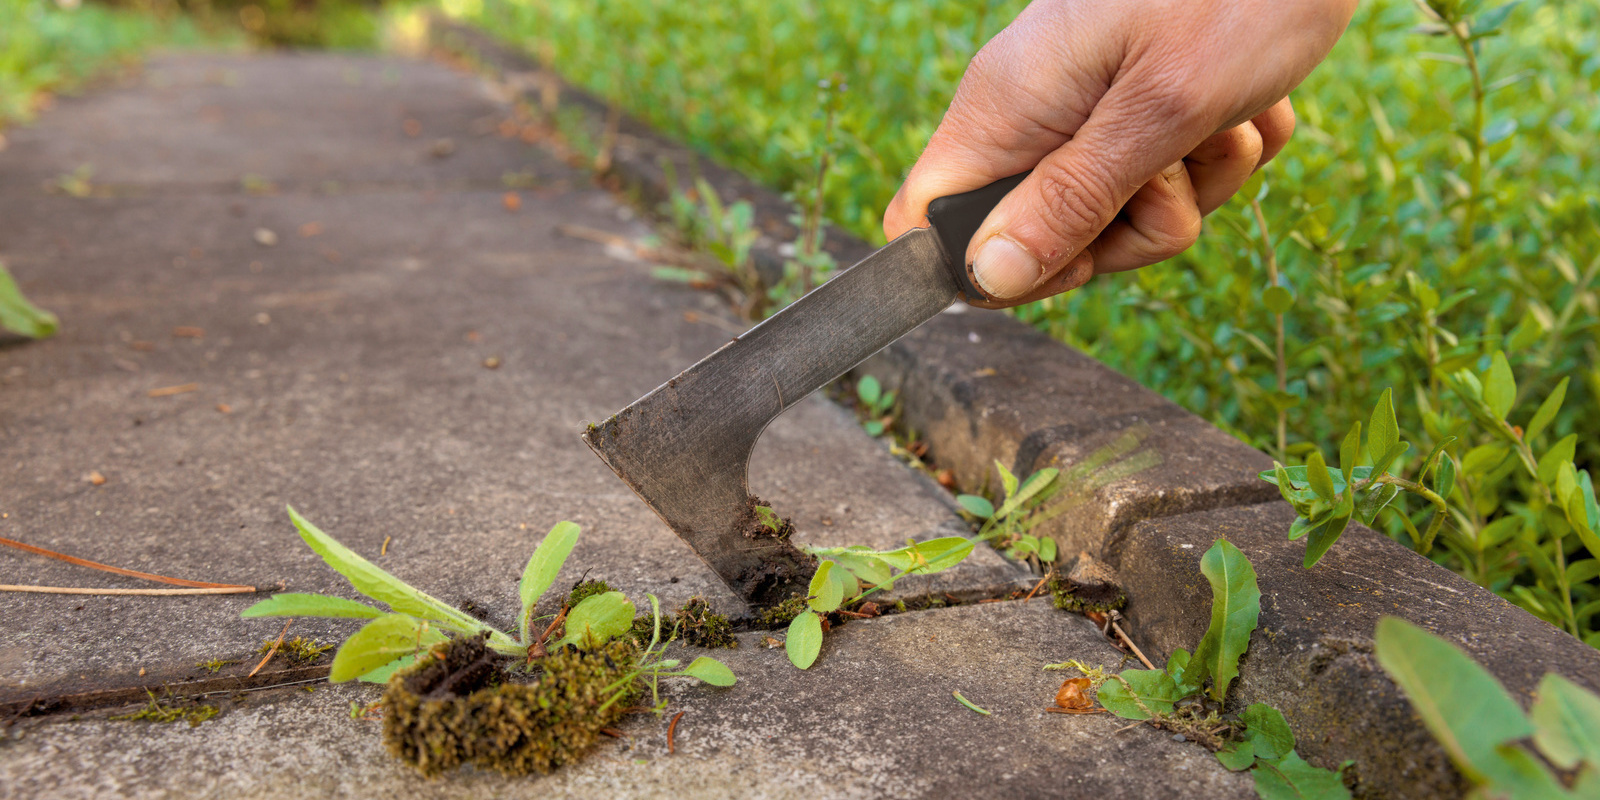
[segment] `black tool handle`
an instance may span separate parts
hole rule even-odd
[[[1005,196],[1030,174],[1031,170],[995,182],[978,189],[933,200],[928,207],[927,217],[944,251],[946,263],[967,301],[991,299],[972,280],[966,253],[969,243],[989,214]]]

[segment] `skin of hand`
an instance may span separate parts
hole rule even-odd
[[[1002,309],[1076,288],[1097,274],[1133,269],[1170,258],[1195,243],[1203,216],[1233,197],[1258,167],[1280,152],[1296,124],[1287,96],[1329,52],[1355,13],[1356,0],[1036,0],[972,59],[946,114],[885,214],[884,230],[889,239],[925,223],[928,202],[1032,169],[1032,173],[993,210],[972,240],[966,256],[976,283],[995,299],[973,304]]]

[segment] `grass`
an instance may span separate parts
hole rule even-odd
[[[1594,631],[1581,613],[1600,592],[1592,564],[1561,578],[1584,553],[1570,529],[1549,521],[1546,493],[1492,447],[1498,433],[1453,386],[1460,369],[1486,374],[1502,352],[1517,378],[1507,420],[1524,421],[1568,378],[1562,410],[1530,448],[1539,459],[1573,433],[1576,474],[1600,464],[1600,440],[1584,422],[1600,414],[1600,253],[1594,234],[1600,215],[1600,6],[1570,3],[1491,8],[1483,2],[1365,2],[1332,56],[1293,94],[1301,122],[1294,142],[1241,196],[1209,219],[1198,246],[1166,265],[1096,280],[1082,290],[1016,310],[1016,315],[1147,385],[1288,464],[1302,463],[1314,448],[1336,451],[1343,434],[1391,387],[1405,437],[1419,446],[1405,457],[1411,474],[1439,444],[1477,480],[1456,489],[1445,537],[1466,544],[1431,555],[1551,620],[1525,592],[1531,587],[1565,598],[1564,627],[1586,636]],[[910,0],[730,0],[707,7],[656,0],[440,0],[446,10],[511,40],[590,90],[799,200],[815,196],[818,163],[831,163],[819,191],[830,222],[880,243],[879,215],[934,128],[971,55],[1024,5],[1020,0],[917,2]],[[1397,502],[1374,523],[1402,541],[1431,511]],[[1492,525],[1513,518],[1525,520],[1518,534]],[[1382,454],[1356,453],[1365,464]]]
[[[51,94],[71,90],[104,70],[129,63],[153,47],[184,46],[219,40],[217,35],[204,32],[186,17],[142,12],[128,8],[49,2],[45,0],[0,0],[0,129],[29,120],[48,102]]]

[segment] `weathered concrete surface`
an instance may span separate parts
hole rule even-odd
[[[855,797],[1149,797],[1254,798],[1249,776],[1229,773],[1204,749],[1145,727],[1122,731],[1127,722],[1107,715],[1077,716],[1044,713],[1066,673],[1042,671],[1043,664],[1070,658],[1114,667],[1123,657],[1086,621],[1036,600],[915,613],[848,624],[830,634],[819,662],[804,673],[789,666],[781,650],[762,647],[759,634],[744,634],[739,649],[715,651],[740,677],[737,686],[724,690],[676,681],[668,688],[673,713],[684,711],[670,756],[665,745],[666,718],[635,714],[622,726],[629,739],[605,743],[586,760],[544,777],[512,779],[466,770],[428,782],[383,753],[376,723],[350,720],[350,701],[370,702],[377,690],[340,686],[239,708],[197,727],[54,717],[21,723],[0,746],[0,798],[287,797],[350,795],[397,798],[492,797],[850,798]],[[955,702],[954,689],[993,713],[982,717]]]
[[[1200,558],[1217,538],[1227,538],[1252,560],[1263,595],[1260,626],[1252,638],[1232,700],[1241,707],[1255,701],[1271,704],[1286,713],[1306,758],[1330,766],[1348,758],[1356,759],[1360,796],[1374,798],[1458,797],[1467,788],[1373,656],[1372,633],[1382,615],[1403,617],[1459,645],[1492,673],[1527,707],[1544,673],[1555,671],[1592,690],[1600,690],[1600,652],[1367,527],[1353,524],[1315,568],[1303,569],[1304,541],[1288,542],[1286,533],[1295,515],[1286,503],[1276,502],[1148,520],[1135,525],[1105,555],[1118,570],[1129,597],[1127,613],[1137,640],[1151,658],[1164,658],[1179,646],[1192,650],[1209,624],[1210,587],[1199,569]]]
[[[14,131],[0,161],[0,253],[31,297],[64,320],[57,339],[0,347],[0,535],[115,565],[189,578],[352,594],[301,542],[287,522],[286,503],[378,564],[451,602],[470,601],[502,625],[515,617],[515,578],[545,530],[565,518],[586,529],[560,584],[588,573],[638,597],[651,590],[673,605],[698,592],[734,611],[735,602],[709,571],[581,444],[578,433],[679,371],[738,331],[714,296],[650,281],[647,264],[555,230],[569,224],[636,238],[648,232],[622,204],[543,151],[487,133],[503,112],[476,80],[427,63],[308,55],[163,59],[138,84],[62,103],[36,126]],[[237,618],[254,597],[101,597],[0,594],[0,703],[21,703],[94,688],[147,686],[201,676],[197,661],[247,658],[281,623]],[[772,426],[753,462],[752,488],[796,520],[803,542],[895,547],[910,537],[947,535],[957,523],[947,498],[897,464],[840,408],[815,397]],[[0,582],[111,587],[149,585],[0,548]],[[986,549],[935,588],[984,590],[1016,580],[1015,570]],[[93,197],[46,192],[41,182],[91,163]],[[354,629],[349,623],[300,619],[290,633],[327,639]],[[513,171],[537,180],[508,211],[501,176]],[[197,391],[151,398],[150,390],[193,383]],[[449,155],[433,155],[430,142],[451,138]],[[258,243],[258,228],[274,232],[276,245]]]

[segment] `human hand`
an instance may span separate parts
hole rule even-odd
[[[1286,95],[1326,56],[1352,17],[1357,0],[1037,0],[973,57],[947,113],[884,215],[884,231],[891,239],[925,222],[928,202],[1031,169],[1033,173],[994,209],[972,240],[966,256],[976,283],[996,300],[976,305],[1004,308],[1077,288],[1096,274],[1135,269],[1182,253],[1198,238],[1202,217],[1224,203],[1288,141],[1296,119]]]

